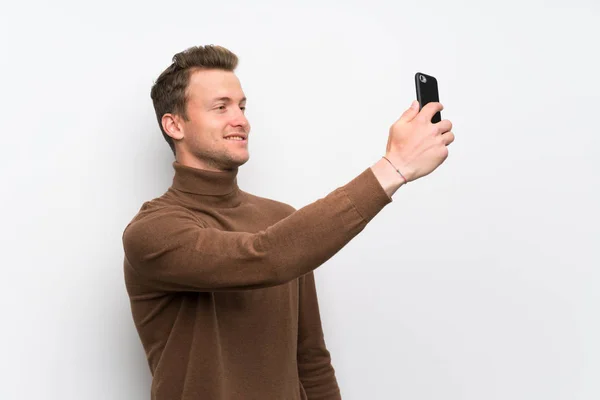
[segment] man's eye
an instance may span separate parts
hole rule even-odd
[[[217,107],[219,108],[217,109],[221,110],[225,110],[226,106],[224,105],[222,105]]]
[[[246,108],[247,107],[243,106],[239,108],[243,111],[247,110],[246,109]]]

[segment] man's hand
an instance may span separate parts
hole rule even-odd
[[[434,124],[431,121],[432,117],[444,107],[438,102],[426,104],[419,113],[419,103],[415,101],[390,128],[386,152],[386,156],[399,171],[406,177],[407,181],[412,181],[429,174],[445,161],[448,156],[447,146],[454,141],[454,135],[451,131],[452,123],[447,119]]]

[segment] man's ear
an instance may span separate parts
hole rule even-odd
[[[161,122],[163,129],[166,133],[169,136],[175,140],[181,140],[184,136],[184,128],[181,119],[178,115],[167,113],[162,116]]]

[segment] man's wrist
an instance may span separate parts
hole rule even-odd
[[[393,195],[405,182],[404,178],[398,173],[391,164],[382,157],[378,162],[371,166],[373,172],[380,184],[388,196],[388,197],[392,198]]]

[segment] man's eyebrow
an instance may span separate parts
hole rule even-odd
[[[233,100],[229,97],[221,97],[213,99],[213,102],[222,101],[226,102],[230,102]],[[247,98],[245,97],[244,97],[240,100],[240,104],[242,102],[246,102]]]

